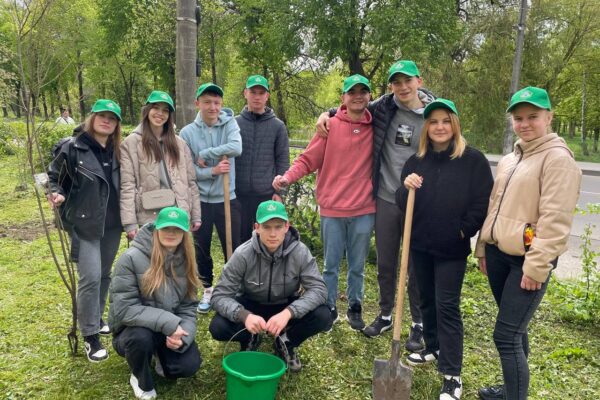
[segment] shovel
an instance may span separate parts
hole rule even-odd
[[[225,262],[229,260],[232,254],[232,239],[231,218],[230,195],[230,177],[229,173],[223,174],[224,205],[225,222],[226,250],[226,258]],[[227,160],[227,156],[223,155],[222,160]]]
[[[402,363],[400,359],[401,346],[400,341],[401,325],[408,264],[411,232],[415,193],[415,189],[409,189],[406,213],[405,216],[402,251],[400,266],[400,275],[397,286],[397,297],[395,309],[393,335],[391,354],[390,360],[375,359],[373,373],[373,400],[409,400],[411,388],[413,371]]]

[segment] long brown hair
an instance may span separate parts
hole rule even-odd
[[[167,251],[160,242],[158,236],[158,231],[156,228],[153,233],[150,266],[143,276],[141,289],[144,296],[151,297],[155,291],[159,289],[164,285],[166,277],[165,272],[165,267],[170,268],[172,277],[176,277],[174,265],[164,266]],[[185,259],[187,287],[186,297],[196,300],[197,296],[197,289],[200,284],[197,274],[194,247],[190,232],[184,232],[183,241],[178,245],[178,250],[182,245]]]
[[[142,148],[152,161],[160,162],[162,159],[162,154],[159,141],[152,132],[149,119],[149,113],[155,103],[150,103],[143,106],[141,110]],[[165,152],[167,153],[172,167],[178,164],[180,159],[180,154],[177,142],[177,138],[175,133],[173,117],[174,113],[169,110],[169,115],[167,120],[163,125],[163,132],[161,136]]]
[[[457,116],[452,112],[447,112],[450,118],[453,135],[453,144],[454,150],[450,157],[451,159],[460,158],[463,154],[467,145],[466,141],[462,135],[461,130],[460,122]],[[418,150],[416,154],[418,158],[423,158],[428,151],[429,143],[428,131],[430,124],[430,120],[429,118],[425,120],[421,133]]]
[[[117,117],[117,124],[114,131],[110,136],[107,142],[107,146],[111,145],[116,159],[120,161],[120,154],[121,132],[121,122]],[[93,127],[94,123],[97,113],[92,113],[84,120],[84,131],[94,136],[96,132]]]

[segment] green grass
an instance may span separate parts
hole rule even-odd
[[[565,140],[570,148],[574,153],[576,161],[600,163],[600,152],[593,152],[593,135],[589,134],[586,141],[589,154],[588,156],[585,156],[582,151],[581,138],[580,136],[576,136],[573,138],[571,138],[567,135],[562,136]]]
[[[10,224],[20,229],[0,238],[0,399],[128,399],[133,397],[128,382],[129,372],[125,361],[110,348],[110,359],[100,364],[90,364],[80,351],[76,358],[70,355],[66,338],[70,323],[70,300],[50,259],[46,239],[35,225],[39,225],[32,193],[15,195],[10,189],[16,185],[15,175],[11,171],[14,166],[14,158],[0,160],[0,188],[3,198],[0,208],[0,226]],[[594,324],[580,325],[561,320],[555,307],[562,302],[552,284],[530,327],[531,356],[530,363],[532,373],[530,399],[597,399],[600,393],[600,331]],[[347,322],[337,323],[332,333],[319,335],[304,343],[299,353],[304,366],[302,373],[284,375],[281,380],[278,398],[284,400],[309,399],[334,399],[349,400],[370,398],[373,359],[390,357],[391,332],[377,339],[370,339],[349,329]],[[469,267],[464,286],[462,301],[465,329],[463,380],[465,389],[463,399],[476,399],[477,387],[495,383],[500,375],[499,361],[491,338],[496,309],[485,278],[473,267]],[[160,399],[225,399],[225,374],[221,367],[224,345],[213,340],[207,330],[212,315],[199,316],[197,341],[204,360],[201,370],[192,378],[179,380],[175,383],[157,378],[156,385]],[[441,379],[433,366],[414,370],[412,399],[425,400],[437,398]],[[367,265],[365,304],[365,318],[369,323],[377,312],[376,267]],[[261,350],[270,352],[271,340],[264,340]],[[223,265],[216,250],[216,265]],[[337,305],[342,311],[346,307],[341,300]],[[110,339],[103,338],[105,345],[110,346]],[[406,337],[406,318],[402,337]],[[232,344],[228,351],[237,350]]]

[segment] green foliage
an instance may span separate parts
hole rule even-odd
[[[600,322],[600,269],[597,261],[600,256],[600,248],[594,249],[592,239],[593,231],[597,225],[588,223],[584,228],[584,232],[581,237],[581,260],[583,271],[583,280],[572,282],[560,283],[559,288],[564,296],[569,300],[560,305],[560,313],[564,319],[583,322],[593,324]],[[600,203],[598,204],[588,204],[586,209],[577,211],[583,215],[590,214],[600,214]]]

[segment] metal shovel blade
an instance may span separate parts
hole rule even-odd
[[[376,359],[374,363],[373,378],[373,400],[409,400],[411,389],[413,370],[399,362],[394,368],[389,360]]]

